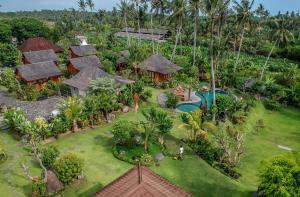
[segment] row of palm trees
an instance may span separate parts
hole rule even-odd
[[[147,20],[150,16],[150,26],[152,30],[155,27],[166,26],[170,29],[173,29],[175,33],[174,46],[170,60],[175,60],[178,46],[183,44],[183,35],[187,28],[192,27],[193,32],[191,37],[193,45],[192,56],[192,66],[199,66],[196,59],[198,55],[197,52],[200,47],[199,42],[200,34],[208,40],[208,44],[211,75],[211,84],[213,95],[213,103],[215,106],[215,91],[216,77],[219,77],[218,71],[222,66],[222,61],[225,57],[226,51],[231,42],[233,46],[233,51],[237,54],[233,68],[233,74],[239,70],[241,53],[245,48],[244,43],[247,36],[254,37],[260,42],[264,42],[267,32],[270,31],[272,36],[267,40],[273,45],[266,59],[266,61],[262,66],[260,79],[263,80],[265,71],[267,68],[269,60],[276,46],[287,46],[293,39],[293,34],[289,31],[291,28],[290,20],[283,16],[270,18],[269,13],[261,4],[255,11],[253,7],[255,0],[243,0],[239,1],[231,0],[120,0],[118,7],[119,13],[122,19],[122,23],[125,27],[127,34],[127,46],[131,47],[131,42],[128,29],[131,24],[135,24],[138,32],[149,23]],[[95,5],[92,0],[79,0],[78,3],[81,13],[86,13],[88,8],[92,13]],[[158,45],[153,42],[153,53],[157,52],[155,45],[158,49]],[[141,35],[138,40],[141,44]],[[268,27],[270,29],[263,30]]]

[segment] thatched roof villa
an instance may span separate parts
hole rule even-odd
[[[52,61],[56,63],[56,66],[58,62],[58,58],[54,51],[51,48],[50,50],[46,50],[36,51],[25,52],[23,53],[22,62],[25,64],[31,64],[35,63],[42,62]]]
[[[168,80],[172,75],[173,74],[178,72],[184,68],[178,66],[170,61],[166,58],[159,54],[156,54],[151,56],[150,57],[138,65],[138,69],[147,71],[152,81],[156,82],[160,82]]]

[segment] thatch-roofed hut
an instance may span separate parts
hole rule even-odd
[[[57,66],[58,60],[58,58],[54,51],[51,48],[50,50],[32,51],[28,52],[24,52],[23,55],[22,62],[25,64],[31,64],[40,62],[44,62],[53,61]]]
[[[97,53],[97,52],[96,48],[92,45],[80,45],[78,46],[71,46],[70,49],[70,58],[75,58],[87,56],[96,55]]]
[[[70,87],[72,95],[75,96],[85,96],[88,89],[88,87],[90,83],[90,81],[95,80],[99,78],[109,78],[115,80],[115,82],[116,86],[120,86],[134,83],[134,81],[128,80],[123,78],[119,76],[113,76],[107,73],[98,67],[92,66],[88,66],[81,70],[80,72],[70,79],[64,81],[64,84],[68,85]]]
[[[17,78],[31,85],[35,85],[38,90],[44,89],[43,88],[44,84],[50,80],[54,81],[55,82],[59,82],[62,76],[62,74],[53,61],[49,61],[47,62],[42,62],[31,64],[21,65],[17,66],[16,70],[16,74]]]
[[[98,57],[94,55],[91,56],[81,57],[70,59],[70,60],[67,66],[68,73],[72,74],[76,74],[83,69],[87,67],[103,67]]]
[[[183,69],[183,68],[178,66],[170,61],[166,58],[159,54],[155,54],[150,57],[138,65],[138,69],[145,70],[149,73],[150,78],[155,82],[160,82],[168,80],[172,75],[173,74]]]

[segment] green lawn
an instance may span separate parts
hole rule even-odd
[[[247,133],[245,145],[246,145],[245,155],[242,159],[241,163],[240,170],[243,175],[241,179],[237,181],[231,179],[225,176],[210,166],[186,147],[186,155],[183,161],[177,161],[167,157],[159,167],[152,167],[153,170],[195,196],[251,196],[251,193],[255,190],[257,178],[256,174],[261,160],[286,152],[276,147],[278,144],[290,147],[295,150],[299,150],[300,123],[296,116],[299,117],[300,111],[293,109],[285,109],[280,112],[273,112],[265,111],[261,105],[258,105],[253,112],[244,128]],[[69,187],[63,192],[63,196],[88,196],[121,175],[132,167],[132,166],[113,157],[111,150],[112,143],[110,129],[112,124],[104,124],[95,129],[77,133],[62,137],[52,144],[56,146],[61,150],[62,154],[70,152],[74,152],[84,158],[85,162],[84,172],[86,176],[86,180],[80,184],[75,184]],[[8,151],[9,158],[7,162],[0,166],[0,192],[6,196],[25,196],[28,192],[28,182],[20,166],[20,161],[26,161],[31,167],[31,173],[36,174],[40,171],[29,158],[19,143],[9,135],[1,132],[0,135],[1,142]],[[185,137],[186,134],[184,130],[178,127],[180,123],[178,114],[170,112],[175,123],[175,125],[171,135],[167,137],[167,145],[171,153],[176,153],[180,144],[180,139]],[[139,113],[129,112],[131,113],[118,115],[117,119],[125,119],[133,121],[143,120],[140,110]],[[257,134],[253,133],[253,124],[262,116],[267,126],[262,132]],[[144,104],[141,108],[152,105],[156,105],[156,96],[159,91],[155,91],[150,103]]]
[[[278,148],[278,145],[288,147],[296,151],[300,151],[300,110],[291,108],[283,108],[278,112],[274,112],[265,110],[261,104],[259,104],[249,118],[246,128],[247,135],[245,145],[245,154],[241,161],[240,171],[243,175],[240,180],[247,185],[254,189],[256,188],[258,179],[257,181],[258,170],[261,165],[261,161],[267,160],[277,155],[284,154],[288,154],[291,152]],[[265,128],[257,133],[253,128],[256,120],[260,119],[262,118],[265,124]]]

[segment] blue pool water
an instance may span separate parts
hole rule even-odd
[[[209,92],[196,92],[196,96],[200,97],[201,99],[201,101],[200,102],[190,103],[185,103],[179,104],[176,108],[181,111],[184,112],[189,112],[194,111],[200,108],[201,104],[202,105],[206,106],[207,105],[207,109],[210,109],[212,105],[213,101],[213,94],[210,90]],[[216,96],[221,95],[226,95],[228,94],[224,91],[220,90],[216,90]],[[207,101],[207,104],[206,103]]]

